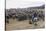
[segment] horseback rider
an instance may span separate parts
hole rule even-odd
[[[32,21],[34,21],[34,17],[35,19],[37,17],[37,13],[35,12],[32,16]]]

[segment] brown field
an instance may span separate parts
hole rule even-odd
[[[29,20],[19,21],[17,21],[17,19],[12,20],[14,19],[9,19],[10,24],[9,22],[9,24],[6,24],[6,30],[18,30],[29,29],[40,29],[45,27],[45,24],[44,23],[46,22],[41,20],[37,22],[37,26],[36,26],[33,24],[29,24]]]

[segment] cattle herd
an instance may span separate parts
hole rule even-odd
[[[15,18],[19,21],[29,20],[29,24],[31,24],[33,22],[35,21],[33,21],[31,22],[32,18],[32,16],[34,13],[38,13],[37,14],[38,21],[37,19],[38,22],[41,18],[44,22],[45,14],[45,13],[44,9],[5,9],[5,22],[9,24],[9,20],[10,18],[15,19]]]

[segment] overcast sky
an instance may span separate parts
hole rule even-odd
[[[40,6],[44,4],[44,0],[6,0],[6,9],[13,8],[22,8],[31,7]]]

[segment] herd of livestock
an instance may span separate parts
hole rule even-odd
[[[29,21],[29,23],[31,23],[31,19],[33,23],[35,18],[37,21],[38,21],[42,19],[44,22],[45,18],[44,20],[45,16],[45,12],[44,9],[6,9],[5,12],[5,22],[8,23],[9,23],[9,20],[10,18],[15,19],[15,18],[19,20],[18,21],[30,20]],[[35,16],[36,14],[36,18],[32,16],[34,16],[34,13],[36,13]],[[33,18],[34,18],[34,19],[33,20]]]

